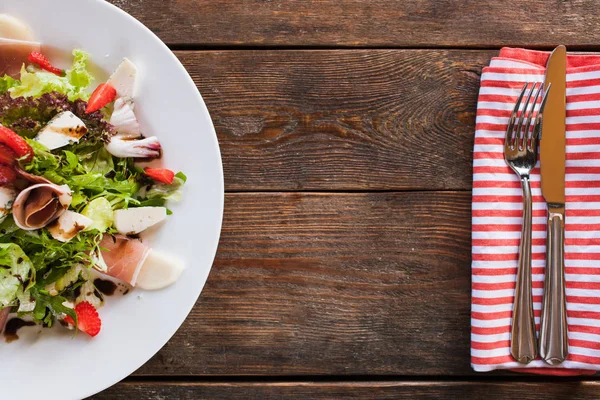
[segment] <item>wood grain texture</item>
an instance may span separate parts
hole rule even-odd
[[[592,0],[532,0],[525,3],[517,0],[482,2],[478,0],[319,0],[312,1],[258,0],[109,0],[114,4],[129,12],[156,33],[165,43],[204,46],[344,46],[425,47],[498,47],[506,45],[541,46],[552,47],[560,43],[570,46],[599,48],[600,33],[596,28],[600,23],[596,2]]]
[[[472,154],[476,103],[481,68],[495,52],[485,51],[402,50],[363,50],[357,51],[246,51],[176,52],[202,92],[215,125],[222,153],[227,191],[363,190],[391,190],[424,189],[465,190],[471,187]]]
[[[226,194],[224,223],[218,255],[199,302],[171,341],[136,374],[146,375],[276,375],[337,374],[460,375],[471,374],[469,362],[470,280],[470,193],[411,192],[407,193],[340,194],[312,194],[296,193],[252,194]]]
[[[302,382],[280,383],[155,383],[122,383],[90,399],[97,400],[165,400],[169,399],[188,400],[213,399],[259,399],[263,400],[308,399],[332,400],[345,399],[377,399],[381,400],[407,398],[421,400],[431,399],[444,400],[503,400],[508,399],[531,400],[580,400],[597,398],[600,391],[600,383],[587,381],[579,382],[469,382],[420,382],[364,382],[322,383]]]

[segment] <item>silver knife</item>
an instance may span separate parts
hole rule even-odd
[[[568,355],[568,334],[564,272],[564,235],[565,213],[565,169],[566,133],[566,47],[561,45],[553,51],[548,61],[545,79],[545,88],[552,84],[552,90],[549,94],[542,118],[542,134],[540,145],[541,189],[548,208],[547,248],[545,278],[540,335],[540,355],[547,364],[556,365],[562,363]]]

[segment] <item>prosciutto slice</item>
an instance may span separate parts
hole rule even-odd
[[[53,184],[43,183],[33,185],[28,187],[19,193],[13,204],[13,215],[16,225],[25,230],[33,230],[41,228],[47,225],[62,215],[71,203],[72,197],[70,189],[65,185],[60,186]]]
[[[5,307],[7,308],[0,309],[0,332],[1,334],[5,326],[8,319],[8,316],[10,312],[10,307]]]
[[[139,240],[119,235],[105,235],[100,243],[102,257],[107,268],[106,274],[135,286],[140,271],[151,249]]]
[[[34,42],[11,39],[4,38],[0,38],[0,76],[8,75],[14,78],[19,78],[21,67],[27,60],[29,54],[33,51],[40,52],[40,43]]]
[[[43,183],[52,184],[52,182],[44,177],[32,174],[25,171],[20,168],[16,167],[15,169],[18,175],[25,180],[32,184],[41,184]]]

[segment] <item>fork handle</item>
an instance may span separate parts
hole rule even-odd
[[[511,354],[519,363],[527,364],[533,360],[537,355],[537,345],[532,296],[532,267],[531,263],[532,255],[532,199],[529,178],[523,177],[521,181],[523,192],[523,216],[521,238],[519,248],[518,268],[513,309],[513,315],[511,331]]]
[[[540,354],[546,363],[553,365],[557,365],[563,362],[568,355],[568,329],[566,311],[566,306],[564,268],[564,207],[554,207],[548,206],[547,254],[545,278],[542,317],[540,335]]]

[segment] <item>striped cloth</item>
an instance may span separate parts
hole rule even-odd
[[[523,368],[510,355],[510,332],[522,214],[522,192],[519,180],[503,160],[503,142],[509,116],[524,82],[542,82],[549,53],[504,47],[498,57],[492,59],[489,67],[483,69],[478,101],[474,149],[472,209],[472,276],[471,363],[475,371]],[[565,270],[570,357],[559,367],[550,367],[538,358],[525,367],[527,372],[561,375],[592,373],[600,369],[600,55],[569,55],[567,61],[566,178]],[[546,206],[540,190],[539,164],[531,174],[533,205],[533,294],[535,318],[538,332],[544,279],[546,223]]]

